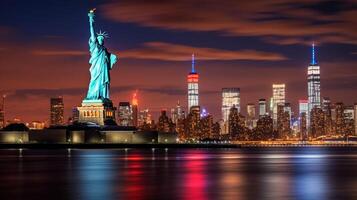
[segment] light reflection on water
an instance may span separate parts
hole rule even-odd
[[[33,199],[87,199],[91,200],[104,199],[187,199],[303,199],[357,199],[357,149],[300,148],[270,148],[266,149],[128,149],[92,150],[22,150],[20,158],[18,150],[0,150],[0,199],[16,199],[20,198]]]

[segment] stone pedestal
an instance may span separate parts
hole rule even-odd
[[[116,108],[115,108],[110,100],[83,100],[82,102],[82,106],[78,107],[77,108],[79,112],[79,118],[78,122],[84,123],[86,122],[90,122],[95,123],[99,125],[105,125],[105,121],[107,120],[111,120],[115,121],[115,112]]]

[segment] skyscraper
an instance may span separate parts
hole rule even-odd
[[[300,132],[300,139],[302,140],[306,140],[308,136],[307,135],[307,116],[309,112],[308,111],[308,100],[299,100],[299,116]]]
[[[314,138],[325,135],[325,130],[324,117],[324,113],[322,109],[318,107],[314,107],[311,111],[310,116],[310,121],[311,119],[310,126],[310,130],[309,137],[313,137]]]
[[[159,132],[170,132],[170,121],[167,115],[166,114],[166,110],[162,110],[161,113],[161,114],[158,120],[158,124],[157,127]]]
[[[266,115],[267,111],[266,106],[266,99],[259,99],[259,117],[261,117],[265,115]]]
[[[59,125],[64,125],[64,108],[63,97],[59,96],[61,97],[53,98],[51,98],[50,101],[50,125],[54,126]]]
[[[355,103],[354,106],[354,118],[355,132],[356,137],[357,135],[357,103]]]
[[[188,87],[188,111],[189,113],[192,106],[199,106],[199,85],[198,87],[199,76],[198,74],[195,70],[195,63],[194,54],[192,54],[192,65],[191,71],[188,75],[187,77]]]
[[[277,129],[279,136],[279,138],[284,139],[288,138],[289,137],[291,132],[290,125],[291,112],[291,108],[289,104],[285,104],[279,103],[277,106]]]
[[[177,124],[178,120],[184,118],[184,114],[181,108],[180,102],[178,100],[176,107],[171,109],[171,118],[173,123],[176,124]]]
[[[138,126],[143,126],[152,124],[151,114],[149,113],[149,109],[142,109],[139,111],[138,118]]]
[[[308,111],[308,100],[299,100],[299,115],[300,117],[302,113],[306,113],[307,115]]]
[[[0,109],[0,128],[2,128],[6,126],[5,117],[5,101],[6,95],[2,95],[2,102],[1,106],[2,105]]]
[[[280,105],[284,106],[285,102],[285,84],[274,84],[272,85],[273,91],[273,96],[272,100],[273,108],[273,118],[274,126],[276,126],[277,122],[278,105]]]
[[[331,101],[328,97],[324,97],[322,100],[322,109],[324,113],[325,132],[325,135],[332,135],[334,131],[333,128],[332,112],[332,108]]]
[[[249,129],[253,129],[256,125],[255,112],[255,104],[250,103],[248,104],[247,105],[247,115],[246,124]]]
[[[354,111],[354,107],[352,106],[345,106],[344,111],[344,131],[345,135],[354,135],[355,130],[354,129],[354,118],[355,120]]]
[[[132,112],[131,107],[129,102],[119,102],[118,109],[118,125],[121,126],[132,126]]]
[[[317,62],[315,55],[315,46],[316,45],[312,44],[312,57],[310,65],[308,67],[307,76],[308,82],[308,94],[309,108],[309,112],[311,112],[311,109],[315,107],[320,107],[321,105],[320,92],[320,67]]]
[[[72,122],[77,122],[79,119],[79,111],[77,107],[73,107],[75,108],[72,108]]]
[[[251,103],[250,103],[248,104],[247,105],[247,112],[248,118],[253,118],[254,120],[255,116],[255,104]]]
[[[335,130],[337,135],[344,135],[345,122],[344,119],[344,109],[345,107],[343,103],[342,102],[338,102],[336,103],[335,104],[335,111],[334,116],[335,114],[334,120]]]
[[[224,125],[221,130],[223,134],[229,133],[228,132],[228,122],[230,110],[233,106],[237,109],[238,113],[240,112],[240,89],[238,88],[222,88],[222,118]]]
[[[135,91],[134,95],[133,93],[132,104],[132,125],[136,127],[138,126],[138,106],[137,91]]]

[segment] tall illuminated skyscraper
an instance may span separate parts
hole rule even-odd
[[[192,67],[191,71],[188,75],[187,77],[188,87],[188,111],[189,113],[192,106],[199,106],[199,85],[198,87],[199,76],[198,74],[195,70],[195,61],[194,54],[192,54]]]
[[[255,104],[250,103],[248,104],[247,105],[247,113],[246,124],[249,129],[253,129],[256,125],[256,121],[255,116],[256,118],[256,114],[255,110],[256,110]]]
[[[240,88],[222,88],[222,118],[224,121],[228,121],[230,109],[234,106],[236,107],[239,113],[240,111]]]
[[[310,65],[309,64],[307,73],[308,79],[308,90],[309,112],[311,112],[312,108],[321,106],[320,89],[320,67],[317,62],[315,55],[315,46],[313,42],[312,47],[312,57]]]
[[[59,96],[61,97],[53,98],[51,98],[50,101],[50,125],[54,126],[57,125],[64,125],[64,108],[63,97]]]
[[[138,126],[138,106],[137,91],[133,94],[132,103],[132,117],[133,123],[132,121],[133,126],[136,126],[134,127]]]
[[[222,118],[223,122],[222,133],[224,134],[228,133],[228,124],[230,111],[232,107],[235,107],[237,110],[239,114],[240,110],[240,88],[222,88]]]
[[[273,117],[274,127],[277,123],[278,105],[283,105],[284,107],[285,101],[285,84],[274,84],[272,85],[273,91],[272,105],[273,111]]]
[[[299,116],[303,115],[301,114],[304,113],[307,115],[308,113],[308,100],[299,100]]]
[[[266,99],[259,99],[259,117],[261,117],[265,115],[266,115],[267,111],[266,106]]]

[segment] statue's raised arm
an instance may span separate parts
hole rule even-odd
[[[94,29],[94,21],[95,13],[94,15],[95,9],[96,8],[92,9],[91,9],[88,14],[90,27],[90,32],[91,36],[90,38],[92,42],[94,42],[96,38],[95,32]]]

